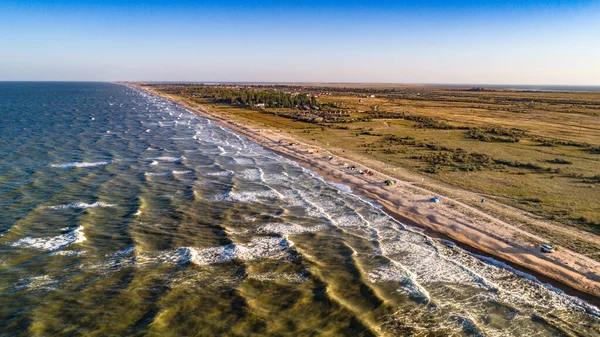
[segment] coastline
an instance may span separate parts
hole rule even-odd
[[[121,83],[156,95],[180,105],[195,113],[230,129],[267,148],[296,161],[327,179],[350,186],[354,194],[371,199],[382,205],[388,214],[407,224],[424,229],[428,235],[435,236],[457,242],[459,246],[474,254],[491,256],[500,261],[509,264],[559,288],[567,293],[581,298],[595,305],[600,304],[600,263],[577,253],[564,249],[550,255],[545,255],[539,252],[539,245],[511,239],[522,235],[535,242],[544,242],[544,239],[489,215],[480,210],[455,199],[441,196],[441,203],[432,203],[428,200],[439,193],[428,190],[409,181],[404,181],[381,172],[381,168],[369,164],[369,168],[376,173],[372,176],[363,175],[344,169],[344,163],[363,169],[368,167],[358,161],[343,157],[312,144],[307,144],[282,132],[239,124],[210,112],[200,105],[192,105],[178,98],[130,83]],[[399,181],[395,186],[386,186],[382,182],[387,179]],[[287,144],[294,142],[298,145],[292,146],[278,144],[281,139]],[[335,157],[331,161],[326,158],[330,155]],[[309,149],[317,152],[310,154]]]

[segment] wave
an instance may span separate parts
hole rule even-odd
[[[378,268],[373,270],[368,273],[369,278],[372,283],[381,282],[398,282],[401,288],[407,291],[410,296],[416,297],[428,302],[430,301],[430,294],[420,283],[416,281],[416,276],[409,270],[397,262],[391,261],[393,263],[385,267]]]
[[[326,229],[328,227],[324,225],[319,225],[307,227],[296,224],[276,223],[270,223],[258,227],[253,231],[260,233],[268,233],[284,235],[293,234],[299,234],[311,232],[318,232]]]
[[[171,172],[163,172],[157,173],[149,172],[145,172],[144,175],[147,176],[166,176],[171,174]]]
[[[59,284],[59,280],[53,278],[48,275],[41,275],[32,277],[22,278],[13,284],[9,293],[13,293],[19,291],[27,290],[34,291],[52,291],[56,290]]]
[[[74,243],[80,243],[86,240],[83,230],[83,226],[79,226],[73,230],[64,234],[59,235],[54,237],[36,238],[28,237],[21,239],[11,244],[11,246],[16,247],[24,247],[31,248],[39,250],[48,251],[53,251],[61,249],[66,247]]]
[[[227,171],[211,172],[205,173],[205,175],[212,176],[227,176],[233,174],[233,172],[228,170]]]
[[[172,173],[174,175],[181,175],[193,173],[193,171],[191,170],[187,170],[181,171],[173,170]]]
[[[349,186],[344,184],[327,181],[328,185],[329,185],[335,188],[341,192],[344,193],[351,193],[352,191],[352,190]]]
[[[239,172],[239,176],[243,179],[253,181],[259,181],[263,179],[263,173],[261,169],[259,168],[253,168],[251,169],[246,169]]]
[[[92,167],[108,165],[109,164],[113,162],[111,161],[102,161],[98,162],[73,162],[69,163],[51,164],[50,167],[59,168],[70,168],[74,167],[81,168]]]
[[[218,201],[245,202],[248,203],[261,203],[265,199],[273,200],[281,197],[275,190],[269,189],[270,190],[256,191],[258,192],[244,191],[240,191],[228,192],[216,197],[215,200]]]
[[[179,263],[183,264],[189,262],[199,265],[208,265],[228,262],[236,259],[249,261],[264,258],[272,258],[284,255],[287,249],[294,244],[285,237],[262,237],[258,238],[253,238],[246,246],[231,244],[224,246],[201,249],[197,249],[192,247],[185,247],[179,248],[177,252],[181,257]]]
[[[51,253],[52,255],[76,257],[80,257],[84,255],[88,251],[82,250],[58,250]]]
[[[179,157],[161,156],[160,157],[150,158],[153,160],[157,160],[167,162],[177,162],[187,159],[183,156]]]
[[[45,206],[42,208],[51,209],[56,209],[54,210],[63,209],[82,209],[100,207],[113,207],[117,205],[101,202],[97,202],[89,204],[88,203],[80,202],[75,202],[75,203],[59,205],[51,206]]]
[[[234,160],[234,162],[239,165],[253,165],[255,164],[255,160],[251,158],[241,157],[236,157],[232,159]]]
[[[309,279],[307,273],[301,273],[303,272],[295,273],[286,273],[270,272],[265,273],[257,274],[249,274],[247,279],[250,279],[268,283],[279,282],[284,281],[293,284],[299,284],[304,282]]]
[[[484,262],[499,268],[504,269],[524,279],[526,279],[534,283],[542,286],[555,293],[559,294],[564,295],[563,291],[549,284],[544,283],[532,275],[518,270],[504,263],[493,258],[472,253],[465,251],[467,254],[477,258]],[[600,318],[600,310],[599,308],[584,301],[578,298],[578,297],[566,295],[567,298],[571,304],[582,309],[587,313],[597,318]]]

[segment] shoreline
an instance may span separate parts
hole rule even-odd
[[[587,302],[595,306],[600,307],[600,297],[588,293],[575,288],[565,283],[550,277],[527,267],[515,263],[509,260],[487,252],[460,241],[455,240],[450,236],[440,232],[435,231],[419,222],[386,206],[378,196],[363,194],[359,186],[346,183],[326,172],[301,159],[292,157],[285,153],[279,151],[275,148],[268,147],[261,143],[257,143],[286,158],[294,161],[300,165],[318,174],[324,179],[336,183],[344,184],[351,188],[351,193],[368,201],[372,201],[379,205],[384,213],[405,225],[415,228],[422,231],[426,235],[433,238],[450,241],[458,247],[472,255],[492,258],[513,268],[518,271],[526,273],[536,278],[542,284],[547,284],[560,290],[569,295],[574,296]]]
[[[544,241],[544,239],[492,217],[480,210],[456,200],[440,196],[441,203],[430,203],[428,199],[439,194],[383,173],[372,168],[368,168],[376,173],[372,176],[362,175],[344,169],[346,163],[361,169],[368,167],[358,161],[341,157],[315,145],[305,143],[283,132],[271,129],[260,129],[247,125],[241,125],[218,115],[210,113],[201,105],[192,105],[181,99],[130,83],[120,83],[155,95],[179,105],[203,117],[211,119],[216,123],[244,136],[260,145],[297,162],[302,166],[309,168],[328,180],[348,185],[354,194],[373,200],[382,206],[385,212],[401,222],[424,230],[427,235],[453,241],[461,248],[473,254],[491,257],[512,267],[536,277],[539,281],[556,287],[568,294],[578,297],[594,305],[600,305],[600,263],[566,249],[547,255],[540,253],[537,245],[527,244],[509,238],[523,235],[531,240]],[[397,186],[386,186],[382,183],[384,179],[398,180]],[[279,144],[280,139],[287,144],[294,142],[298,145],[292,146]],[[327,155],[334,155],[334,160],[327,160]],[[317,152],[312,154],[309,149]]]

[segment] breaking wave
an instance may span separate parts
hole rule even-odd
[[[75,162],[69,163],[51,164],[50,167],[59,168],[73,168],[71,167],[84,168],[89,167],[104,166],[109,164],[113,162],[111,161],[102,161],[98,162]]]
[[[54,237],[36,238],[29,237],[21,239],[11,244],[14,247],[24,247],[47,251],[55,251],[66,247],[74,243],[80,243],[86,240],[83,230],[83,226],[80,226],[68,232]]]
[[[83,209],[101,207],[113,207],[117,205],[101,202],[97,202],[89,204],[88,203],[80,202],[73,202],[75,203],[68,204],[49,206],[44,206],[43,208],[56,210],[63,209]]]

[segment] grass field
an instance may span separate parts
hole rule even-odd
[[[488,91],[437,87],[402,86],[315,85],[279,86],[274,85],[246,86],[259,90],[294,92],[314,94],[328,92],[317,99],[319,103],[332,105],[344,116],[327,118],[333,111],[300,111],[273,108],[259,109],[233,104],[218,104],[210,97],[198,97],[187,93],[186,86],[154,84],[153,88],[183,97],[190,102],[201,104],[210,111],[234,120],[260,127],[276,128],[319,146],[335,148],[365,158],[366,163],[374,159],[424,175],[450,185],[482,194],[487,198],[527,211],[563,226],[574,227],[600,236],[600,93],[526,92],[503,90]],[[546,232],[545,236],[582,253],[597,254],[600,248],[565,238],[557,233]],[[326,120],[304,121],[299,115],[308,113],[321,116]],[[533,231],[543,231],[539,228],[528,228]]]

